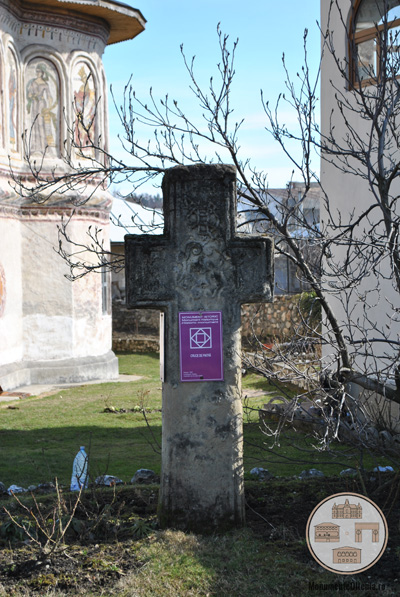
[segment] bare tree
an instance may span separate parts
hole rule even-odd
[[[307,47],[307,30],[304,34],[304,65],[293,81],[283,59],[286,76],[286,91],[279,98],[276,106],[271,106],[262,93],[261,100],[265,112],[267,128],[293,165],[292,179],[302,182],[300,197],[289,180],[285,197],[279,200],[270,193],[266,172],[253,166],[249,156],[242,156],[239,139],[243,120],[234,120],[231,102],[235,55],[239,41],[233,42],[217,27],[220,55],[216,77],[211,77],[206,90],[197,81],[194,58],[190,61],[180,48],[199,113],[185,114],[178,102],[167,95],[161,99],[155,98],[151,89],[147,102],[136,96],[131,80],[126,86],[122,104],[114,100],[123,128],[122,144],[127,153],[126,161],[115,158],[104,150],[100,141],[91,135],[91,123],[82,123],[98,157],[88,159],[73,131],[64,153],[67,171],[48,173],[30,157],[28,133],[24,137],[25,157],[30,166],[30,178],[12,177],[18,192],[30,201],[46,201],[55,195],[65,195],[79,207],[83,193],[113,183],[128,182],[135,194],[144,182],[155,181],[166,169],[175,165],[205,162],[232,162],[236,166],[238,198],[248,212],[275,240],[275,251],[289,260],[312,292],[308,308],[300,308],[303,320],[287,342],[278,343],[268,353],[259,341],[257,351],[245,362],[270,379],[293,382],[305,389],[281,408],[281,425],[269,427],[269,432],[276,437],[285,422],[313,413],[319,422],[315,430],[321,443],[327,446],[334,439],[351,437],[363,445],[379,444],[368,404],[359,400],[349,385],[356,383],[391,400],[400,404],[399,365],[400,338],[392,338],[390,330],[379,328],[369,316],[368,306],[379,297],[380,280],[389,276],[398,295],[400,290],[399,213],[395,184],[399,176],[400,113],[399,54],[393,51],[398,33],[392,31],[387,16],[389,4],[384,0],[381,25],[376,25],[380,75],[365,63],[363,74],[355,74],[351,58],[337,54],[329,24],[321,31],[323,60],[328,55],[335,65],[341,84],[332,86],[335,103],[328,128],[321,131],[317,116],[321,65],[314,74],[310,72]],[[338,175],[354,176],[365,182],[369,190],[368,203],[360,213],[340,214],[335,208],[334,199],[325,192],[318,175],[319,156],[338,170]],[[71,278],[83,276],[87,265],[78,258],[84,247],[64,249],[64,241],[74,247],[65,222],[60,228],[60,253],[71,265]],[[320,185],[325,218],[324,223],[308,217],[302,209],[314,183]],[[99,256],[90,269],[109,267],[111,255],[104,251],[95,229],[89,232],[88,250]],[[289,130],[280,120],[280,106],[284,101],[296,114],[297,127]],[[330,0],[330,10],[339,12],[342,27],[356,56],[354,32],[347,31],[340,0]],[[154,134],[145,143],[136,136],[137,123],[148,125]],[[399,322],[399,309],[396,304],[386,304],[389,320]],[[288,148],[294,140],[302,148],[298,159]],[[354,312],[354,302],[365,304],[362,318]],[[373,272],[374,287],[366,291],[364,281]],[[337,135],[336,119],[341,117],[345,132]],[[323,346],[323,356],[312,350],[316,343]],[[354,123],[354,117],[363,122],[363,134]],[[72,159],[72,152],[83,159]],[[308,359],[298,358],[305,351]],[[321,317],[315,317],[315,306]]]
[[[399,205],[399,130],[400,100],[399,71],[400,63],[397,21],[393,12],[400,3],[383,0],[375,2],[375,22],[369,33],[362,21],[363,13],[355,14],[348,29],[348,5],[340,0],[331,0],[323,34],[323,67],[330,66],[330,105],[321,129],[312,117],[315,87],[311,85],[307,61],[300,75],[300,93],[286,70],[288,95],[279,99],[289,102],[298,115],[299,131],[293,131],[280,124],[278,106],[271,110],[268,103],[264,103],[272,134],[288,156],[288,141],[295,140],[303,146],[303,162],[293,164],[301,170],[308,160],[313,147],[321,153],[322,167],[331,173],[335,168],[336,176],[355,180],[365,190],[365,204],[346,210],[339,210],[333,184],[322,188],[324,218],[319,231],[321,254],[321,278],[318,285],[314,284],[305,267],[298,266],[314,290],[323,312],[323,342],[325,346],[319,390],[325,390],[317,404],[324,404],[325,438],[343,436],[356,438],[362,444],[395,449],[387,427],[393,426],[395,436],[399,418],[399,410],[390,406],[390,401],[400,403],[399,348]],[[370,401],[360,400],[360,387],[366,390]],[[385,316],[378,322],[375,315],[378,304]],[[336,45],[341,35],[346,41],[339,50]],[[373,400],[374,392],[388,400]],[[294,410],[292,402],[286,411]],[[286,231],[281,231],[286,244]],[[285,364],[293,370],[287,358]],[[372,10],[370,1],[367,16]]]

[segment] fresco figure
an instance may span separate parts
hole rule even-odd
[[[49,72],[48,66],[43,62],[39,62],[35,68],[35,77],[29,80],[26,88],[27,104],[27,112],[30,116],[30,130],[28,130],[28,134],[30,141],[30,151],[33,153],[43,153],[50,149],[50,153],[55,153],[51,149],[56,147],[55,135],[57,130],[57,112],[56,110],[58,102],[57,91],[57,86],[53,84],[55,80]]]
[[[75,136],[74,140],[76,145],[83,154],[89,157],[95,155],[94,145],[96,141],[95,132],[96,100],[96,95],[91,72],[86,65],[81,65],[74,80],[75,89],[74,90],[74,108],[76,116],[75,127]]]

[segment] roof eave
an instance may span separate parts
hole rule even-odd
[[[75,12],[101,19],[109,25],[110,33],[107,44],[109,45],[132,39],[142,32],[145,28],[146,20],[140,11],[116,0],[23,0],[23,5],[33,4],[37,6],[47,6],[49,7],[69,9]]]

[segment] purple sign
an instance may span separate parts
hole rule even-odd
[[[222,314],[219,310],[215,312],[179,312],[180,362],[181,382],[208,381],[223,381],[224,377],[223,370]]]

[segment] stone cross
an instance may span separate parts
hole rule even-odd
[[[156,308],[165,313],[164,349],[165,371],[162,394],[162,465],[159,508],[159,521],[162,527],[172,527],[195,531],[213,531],[242,525],[244,521],[241,379],[241,303],[272,301],[273,287],[273,248],[271,239],[236,234],[236,172],[234,166],[222,165],[177,166],[167,171],[163,179],[164,215],[164,235],[129,235],[125,237],[127,306],[131,308]]]

